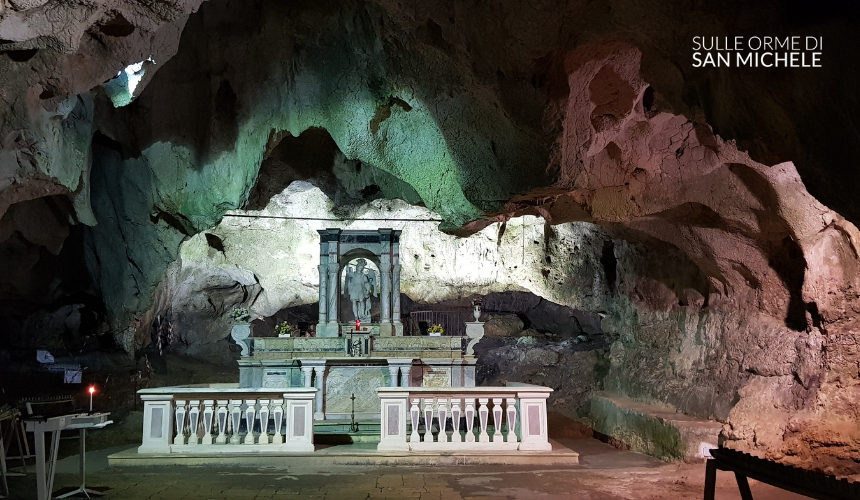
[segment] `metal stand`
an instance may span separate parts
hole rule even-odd
[[[82,494],[88,498],[92,495],[99,496],[103,496],[104,493],[89,489],[86,488],[85,481],[85,472],[86,468],[85,461],[86,448],[85,444],[86,440],[86,429],[84,428],[79,429],[80,435],[80,450],[79,461],[81,484],[79,488],[75,490],[56,497],[58,499],[70,497],[78,494]]]
[[[34,432],[36,451],[36,471],[37,493],[38,500],[46,500],[50,499],[50,493],[53,488],[60,434],[60,429],[51,431],[51,437],[50,460],[46,462],[45,443],[45,431]]]

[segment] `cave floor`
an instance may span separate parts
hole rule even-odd
[[[211,466],[107,468],[107,455],[116,452],[117,448],[88,452],[87,486],[104,491],[106,499],[140,500],[147,499],[241,499],[300,498],[305,500],[394,499],[469,499],[480,500],[503,499],[702,499],[705,464],[668,463],[637,453],[619,450],[592,438],[558,440],[580,453],[580,465],[567,467],[535,466],[390,467],[340,466],[324,469],[304,466],[276,467],[215,467]],[[77,457],[73,456],[59,461],[54,494],[61,494],[78,486]],[[27,476],[8,478],[12,499],[31,499],[36,497],[33,467]],[[750,480],[755,500],[798,499],[805,498]],[[741,498],[731,473],[719,472],[716,499],[721,500]]]

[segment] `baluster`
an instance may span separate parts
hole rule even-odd
[[[283,407],[284,401],[283,399],[272,400],[270,410],[272,413],[275,426],[275,433],[272,442],[272,444],[278,445],[283,444],[284,440],[281,431],[283,420],[284,411]]]
[[[231,399],[229,404],[230,418],[230,425],[232,433],[229,443],[232,444],[240,444],[239,430],[241,418],[241,410],[242,400],[238,399]]]
[[[502,421],[502,417],[503,413],[501,403],[502,405],[502,398],[492,398],[493,408],[492,412],[493,416],[494,432],[492,441],[495,443],[501,443],[503,440],[503,436],[501,431]]]
[[[199,435],[198,437],[200,409],[200,400],[190,400],[190,408],[188,416],[190,433],[188,439],[188,445],[198,445]]]
[[[487,406],[490,398],[479,398],[479,407],[478,412],[480,427],[479,442],[489,442],[489,436],[487,432],[488,421],[489,417],[489,410]]]
[[[433,411],[432,402],[433,404],[433,398],[424,398],[424,407],[425,427],[424,442],[431,443],[429,442],[434,442],[432,431]]]
[[[462,414],[460,403],[460,399],[453,399],[452,402],[451,419],[452,417],[452,427],[453,431],[452,436],[452,441],[455,443],[462,443],[462,438],[459,431],[460,421]]]
[[[270,399],[259,399],[260,407],[259,412],[260,432],[258,444],[269,445],[269,438],[268,433],[270,412],[269,407]]]
[[[176,400],[175,413],[176,435],[173,442],[174,445],[184,445],[184,440],[185,419],[186,411],[186,400]]]
[[[518,440],[516,433],[517,412],[516,405],[516,399],[512,397],[508,397],[505,399],[506,405],[507,418],[508,432],[505,441],[516,443]]]
[[[465,415],[466,431],[466,442],[469,443],[475,442],[475,436],[473,430],[474,421],[475,415],[475,409],[474,404],[475,398],[471,397],[468,397],[465,399],[466,403]]]
[[[420,400],[419,398],[412,398],[411,401],[410,414],[412,425],[412,431],[410,435],[410,442],[417,443],[421,441],[420,436],[418,430],[419,426],[420,410],[419,406]]]
[[[255,444],[254,427],[256,407],[256,399],[248,399],[244,401],[246,402],[245,418],[247,431],[242,444]]]
[[[448,437],[446,429],[447,425],[447,418],[450,413],[448,409],[448,398],[439,398],[437,401],[437,409],[439,432],[437,441],[443,443],[448,443]]]
[[[214,400],[204,400],[203,404],[204,406],[203,417],[204,435],[202,439],[202,445],[211,445],[213,441],[212,436],[212,428],[214,412]]]
[[[216,444],[226,444],[227,440],[228,412],[229,414],[228,406],[228,400],[217,400],[217,419],[218,435],[216,439]]]

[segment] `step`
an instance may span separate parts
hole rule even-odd
[[[707,450],[717,447],[722,426],[720,422],[691,416],[678,412],[670,406],[637,401],[621,396],[599,391],[592,396],[589,414],[595,433],[608,437],[610,442],[615,441],[632,450],[667,460],[675,460],[682,459],[689,462],[700,461],[710,456]]]
[[[190,465],[221,465],[284,467],[323,467],[364,465],[387,466],[440,466],[495,465],[564,466],[578,466],[580,454],[564,445],[550,439],[553,451],[527,451],[511,450],[497,451],[461,450],[410,452],[377,451],[376,444],[364,443],[336,446],[317,445],[315,452],[276,452],[230,453],[193,453],[138,454],[136,446],[108,456],[109,467],[163,466]]]

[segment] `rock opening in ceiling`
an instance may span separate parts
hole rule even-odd
[[[145,76],[148,68],[156,63],[151,56],[145,60],[135,63],[129,65],[122,70],[118,71],[115,77],[101,85],[114,106],[118,108],[129,105],[135,97],[135,92],[138,86]]]

